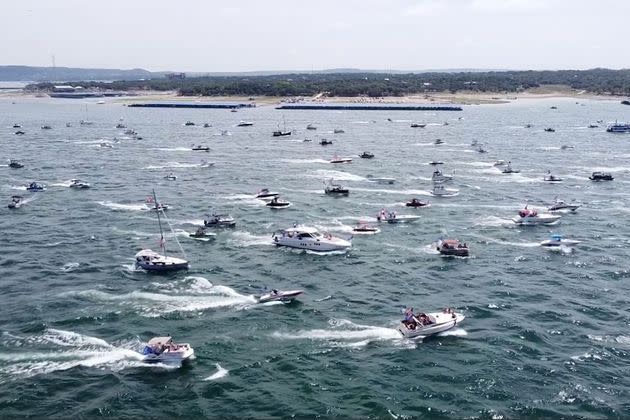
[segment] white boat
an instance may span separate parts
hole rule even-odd
[[[270,291],[255,297],[258,303],[264,303],[273,301],[288,302],[292,301],[299,295],[303,294],[303,290],[294,290],[284,291],[273,289]]]
[[[620,123],[616,121],[614,121],[616,122],[609,125],[608,126],[606,130],[607,132],[616,133],[626,133],[630,132],[630,124],[628,123]]]
[[[564,180],[561,178],[557,177],[552,174],[550,170],[549,170],[543,179],[546,182],[553,182],[558,183],[556,182],[561,182]]]
[[[330,180],[326,181],[324,181],[325,187],[325,191],[324,189],[325,194],[332,195],[349,195],[349,189],[344,186],[340,184],[335,182],[332,178]]]
[[[448,189],[443,186],[444,185],[439,184],[435,184],[432,191],[429,193],[433,196],[438,197],[445,197],[445,198],[457,196],[460,192],[456,189]]]
[[[138,252],[135,256],[136,266],[148,271],[159,272],[173,271],[183,269],[188,269],[189,264],[187,260],[167,255],[166,242],[164,238],[161,222],[161,218],[160,214],[164,212],[156,206],[158,221],[160,232],[160,248],[163,254],[158,253],[150,249],[144,249]],[[153,191],[153,202],[158,203],[155,191]],[[180,247],[182,254],[184,254],[183,248],[175,236],[176,241]]]
[[[16,209],[20,208],[24,201],[23,197],[18,195],[15,195],[11,197],[11,200],[8,205],[8,208],[12,209]]]
[[[262,199],[272,199],[279,196],[279,193],[270,191],[268,188],[264,188],[260,190],[256,194],[255,198]]]
[[[342,129],[334,129],[333,132],[335,134],[341,134],[346,132]]]
[[[453,177],[452,175],[446,175],[438,168],[436,168],[433,173],[432,176],[432,181],[435,183],[440,183],[452,181]]]
[[[526,207],[518,212],[518,217],[513,219],[516,224],[529,226],[534,225],[545,225],[555,223],[562,217],[558,215],[548,214],[540,214],[535,210],[530,210]]]
[[[69,186],[70,188],[79,189],[88,189],[92,186],[89,183],[81,181],[82,180],[76,179],[72,179]]]
[[[237,125],[239,127],[244,127],[253,126],[254,124],[253,122],[245,121],[241,120]]]
[[[379,222],[386,222],[392,224],[413,222],[421,217],[417,215],[400,215],[396,213],[398,212],[393,211],[389,211],[385,209],[381,209],[381,211],[377,214],[376,219]]]
[[[553,204],[547,210],[553,213],[556,212],[575,212],[580,206],[581,205],[570,204],[560,200],[556,197]]]
[[[502,170],[502,173],[507,174],[516,173],[520,173],[520,170],[514,170],[511,166],[511,161],[508,161],[506,165],[505,169]]]
[[[312,227],[301,226],[297,226],[275,232],[272,236],[273,242],[277,245],[323,252],[346,250],[351,247],[351,241],[332,236],[328,233],[321,233],[316,229]]]
[[[180,363],[188,359],[194,358],[194,349],[187,343],[176,344],[169,335],[163,337],[155,337],[149,340],[143,351],[143,361],[155,363],[159,362],[164,363]]]
[[[336,164],[337,163],[350,163],[352,162],[352,158],[349,158],[341,157],[337,155],[333,155],[332,159],[331,159],[330,163]]]
[[[555,234],[551,235],[550,239],[542,241],[540,245],[544,247],[551,247],[572,246],[580,243],[582,241],[563,238],[561,234]]]
[[[214,213],[211,215],[206,215],[204,219],[204,226],[209,227],[235,227],[236,223],[233,217],[228,214],[218,214]]]
[[[406,338],[426,337],[440,333],[451,329],[460,324],[466,317],[462,314],[456,313],[448,308],[440,312],[414,314],[412,310],[406,310],[405,319],[399,324],[398,331]]]
[[[283,209],[287,208],[291,206],[291,203],[287,201],[283,200],[280,199],[279,196],[277,196],[273,198],[267,204],[266,202],[266,207],[268,207],[274,209]]]
[[[171,180],[176,180],[177,178],[176,174],[175,176],[172,172],[168,174],[164,177],[164,179]]]
[[[307,131],[308,130],[316,130],[317,128],[314,124],[310,123],[306,126]]]

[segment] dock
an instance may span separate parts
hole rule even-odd
[[[452,111],[462,111],[462,106],[450,105],[404,104],[358,104],[310,103],[288,103],[281,104],[275,109],[286,110],[348,110],[371,111]]]
[[[257,106],[251,103],[227,103],[195,102],[192,103],[188,102],[155,102],[153,103],[136,103],[128,104],[127,107],[163,108],[188,108],[211,109],[227,109],[250,108]]]

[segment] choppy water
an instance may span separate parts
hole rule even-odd
[[[113,103],[3,99],[0,103],[0,138],[3,156],[21,159],[27,166],[19,171],[0,166],[2,198],[8,199],[30,181],[44,182],[48,188],[15,212],[2,206],[0,270],[0,414],[4,416],[245,416],[498,417],[543,416],[624,417],[629,415],[630,332],[628,328],[630,137],[585,127],[596,120],[629,120],[628,110],[613,102],[561,100],[524,101],[500,106],[468,106],[460,113],[290,111],[283,114],[295,137],[271,138],[282,113],[269,107],[241,111],[134,109]],[[423,217],[411,225],[383,226],[379,235],[354,237],[352,250],[344,255],[320,255],[273,248],[270,233],[298,221],[347,236],[358,219],[372,217],[383,207]],[[140,248],[158,246],[156,219],[142,203],[153,187],[171,207],[167,213],[192,265],[188,272],[159,276],[133,270],[133,256]],[[404,305],[430,309],[453,306],[468,316],[460,328],[422,342],[402,339],[394,328]],[[193,345],[198,358],[179,368],[143,365],[137,352],[149,337],[168,333]],[[540,209],[558,196],[584,204],[576,214],[564,216],[557,227],[517,228],[510,220],[526,201]],[[402,204],[413,197],[428,198],[431,160],[445,160],[445,172],[454,171],[457,198],[432,199],[433,207],[413,211]],[[239,223],[235,230],[219,231],[216,240],[202,243],[185,237],[211,208],[232,213]],[[304,289],[306,294],[293,304],[257,305],[253,297],[263,285]],[[442,259],[430,246],[441,234],[457,237],[472,245],[472,258]],[[270,211],[251,195],[264,186],[280,191],[294,206],[284,211]],[[554,231],[584,241],[572,251],[549,252],[536,245]],[[333,176],[351,188],[349,198],[325,197],[322,180]],[[353,157],[367,149],[377,157],[337,166],[327,163],[333,153]],[[590,183],[587,175],[598,169],[609,169],[617,178],[611,183]],[[491,164],[498,159],[511,160],[521,174],[503,175]],[[120,118],[144,138],[132,141],[114,127]],[[93,183],[91,190],[75,191],[66,187],[73,177]],[[540,180],[548,168],[567,180],[551,186]],[[397,178],[393,186],[369,182],[368,175]],[[188,151],[191,144],[209,144],[211,153]],[[212,128],[182,126],[186,120],[213,123]],[[77,121],[85,118],[85,102],[94,125],[81,127]],[[476,138],[490,153],[478,154],[470,144]],[[22,123],[25,136],[14,136],[14,122]],[[410,121],[430,123],[425,129],[410,129]],[[253,127],[235,127],[241,118],[256,122]],[[331,147],[316,144],[322,136],[335,140]],[[201,159],[217,162],[213,168],[200,168]],[[162,179],[171,170],[178,176],[177,182]],[[314,133],[303,129],[311,121],[320,128]],[[547,125],[556,128],[555,134],[542,132]],[[344,134],[332,134],[333,127],[346,129]],[[99,147],[107,140],[114,148]]]

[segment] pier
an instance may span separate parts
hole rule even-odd
[[[276,109],[285,110],[348,110],[371,111],[452,111],[463,111],[462,107],[454,105],[441,105],[397,104],[344,104],[324,103],[320,104],[310,103],[288,103],[277,106]]]
[[[248,108],[252,108],[256,106],[255,104],[245,103],[220,103],[196,102],[192,103],[188,102],[155,102],[153,103],[135,103],[127,105],[129,107],[161,108],[188,108],[211,109],[229,109]]]

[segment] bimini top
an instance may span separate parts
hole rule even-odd
[[[147,344],[150,346],[166,345],[167,344],[171,342],[172,342],[172,337],[168,336],[164,336],[162,337],[155,337],[149,340]]]

